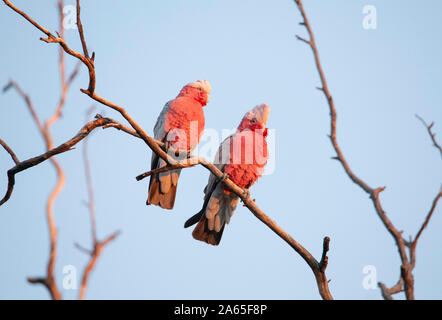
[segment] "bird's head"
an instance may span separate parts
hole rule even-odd
[[[265,137],[267,134],[267,130],[266,126],[268,118],[270,111],[270,107],[265,103],[261,103],[263,104],[258,105],[251,110],[246,113],[241,122],[238,128],[238,131],[250,130],[253,131],[258,130],[262,130]]]
[[[186,84],[181,90],[178,96],[181,97],[186,96],[184,97],[189,97],[193,98],[199,102],[204,106],[208,103],[211,90],[211,86],[209,82],[206,80],[197,80],[197,81]]]

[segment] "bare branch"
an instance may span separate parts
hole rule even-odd
[[[18,164],[19,162],[18,158],[17,157],[11,148],[0,138],[0,145],[4,146],[3,147],[10,155],[15,164]]]
[[[46,29],[42,27],[22,11],[17,8],[8,0],[3,0],[4,3],[13,10],[21,15],[28,21],[47,36],[47,38],[40,38],[40,40],[49,43],[58,43],[62,47],[64,51],[70,55],[75,57],[85,64],[88,69],[89,73],[90,83],[89,81],[88,92],[94,92],[95,88],[95,75],[94,64],[93,60],[88,58],[77,52],[69,48],[63,38],[59,36],[58,37],[54,36],[51,32]]]
[[[438,202],[442,197],[442,188],[441,188],[433,201],[432,205],[429,211],[423,224],[416,235],[414,240],[412,244],[412,246],[416,246],[418,240],[424,230],[428,224],[436,207],[437,207]]]
[[[411,263],[411,269],[415,268],[416,262],[416,249],[418,241],[424,230],[430,221],[431,218],[437,206],[438,202],[442,197],[442,187],[441,187],[438,194],[437,194],[432,203],[432,205],[422,225],[416,235],[413,241],[410,241],[410,245],[409,247]]]
[[[304,38],[298,35],[296,35],[296,38],[301,41],[309,45],[311,45],[311,42],[308,40],[307,40]]]
[[[79,250],[88,255],[92,255],[92,251],[88,249],[85,248],[78,243],[75,243],[74,246]]]
[[[89,198],[88,203],[88,207],[90,215],[91,223],[91,229],[93,244],[95,245],[97,241],[96,231],[96,227],[94,199],[94,195],[91,176],[89,160],[88,159],[88,153],[87,148],[88,138],[86,138],[83,144],[83,161],[85,169],[85,174],[88,193]],[[96,106],[91,106],[93,107],[89,108],[86,114],[86,119],[89,119],[90,115],[94,110]]]
[[[78,0],[76,2],[77,25],[77,26],[83,49],[84,55],[88,60],[89,58],[89,56],[87,46],[84,35],[83,27],[81,22],[80,13],[81,8],[80,7],[80,1]]]
[[[38,129],[43,136],[44,134],[44,128],[38,116],[35,111],[35,109],[30,98],[28,94],[25,93],[22,89],[16,82],[11,79],[8,84],[4,87],[3,92],[5,92],[12,88],[14,88],[21,97],[24,100],[27,107],[30,112],[32,117],[38,128]]]
[[[54,279],[54,272],[56,253],[56,236],[57,232],[53,218],[53,205],[57,196],[64,185],[65,177],[60,165],[55,159],[51,159],[57,174],[57,183],[50,195],[47,202],[46,208],[46,212],[50,236],[50,256],[48,264],[46,280],[44,284],[47,288],[52,298],[58,300],[62,298]],[[5,89],[14,88],[24,100],[45,142],[47,151],[51,148],[53,144],[50,132],[50,126],[51,124],[48,120],[43,127],[40,120],[36,113],[31,100],[27,94],[25,94],[18,84],[11,80]],[[8,190],[13,190],[9,187],[13,187],[13,179],[11,180],[8,171]],[[64,64],[61,58],[60,65],[61,73],[64,74]],[[59,118],[55,116],[52,123],[56,121]],[[41,281],[31,281],[31,283],[41,283]]]
[[[435,137],[437,135],[431,131],[434,125],[434,122],[428,125],[424,120],[423,118],[416,114],[416,118],[420,120],[426,128],[431,139],[433,143],[433,146],[439,150],[441,156],[442,158],[442,148],[438,143]]]
[[[27,14],[13,6],[8,0],[3,0],[5,4],[22,16],[32,24],[38,29],[48,36],[48,38],[49,38],[53,37],[51,33],[46,29],[42,27],[30,18]]]
[[[200,158],[192,157],[193,158],[188,158],[180,161],[177,163],[173,165],[169,165],[149,171],[139,175],[136,178],[137,181],[140,181],[152,175],[166,172],[174,170],[179,169],[187,168],[195,166],[201,163],[201,161],[205,161],[208,162],[205,160]]]
[[[323,251],[321,259],[319,263],[319,267],[321,272],[324,272],[328,264],[328,260],[327,253],[329,250],[330,237],[325,237],[323,241]]]
[[[94,195],[89,162],[88,157],[87,146],[88,146],[87,142],[90,137],[85,139],[83,146],[83,160],[85,168],[85,173],[89,199],[88,200],[88,206],[91,222],[92,246],[93,250],[88,250],[84,248],[77,244],[76,246],[81,250],[90,254],[90,259],[83,273],[82,282],[79,294],[79,299],[82,300],[84,299],[89,277],[100,256],[102,251],[105,246],[116,238],[120,232],[118,231],[113,234],[102,241],[97,241],[96,220],[95,216]],[[95,106],[93,106],[87,110],[86,119],[88,119],[95,108]]]
[[[105,240],[96,242],[92,251],[90,260],[84,270],[79,295],[79,299],[82,300],[84,299],[88,282],[90,275],[96,264],[101,254],[104,247],[114,240],[120,234],[120,230],[108,236]]]
[[[404,282],[402,278],[403,277],[401,277],[395,286],[391,288],[388,288],[384,283],[380,282],[379,281],[378,285],[381,290],[381,293],[384,299],[387,300],[394,300],[392,296],[393,295],[399,293],[403,291],[403,286]]]
[[[47,221],[49,230],[50,244],[50,252],[46,277],[43,282],[39,277],[35,282],[33,278],[29,279],[29,283],[40,283],[46,286],[52,298],[58,300],[62,298],[61,294],[56,283],[54,275],[56,256],[56,251],[57,231],[53,215],[53,209],[55,201],[64,186],[65,180],[65,175],[58,161],[53,158],[50,159],[54,167],[57,175],[57,181],[47,201],[46,210]],[[59,64],[61,88],[61,97],[53,115],[45,122],[44,127],[36,114],[30,99],[21,89],[17,84],[12,81],[5,88],[14,87],[24,99],[39,130],[46,144],[46,149],[48,152],[52,149],[54,145],[50,130],[52,125],[61,117],[61,112],[64,105],[67,93],[70,85],[78,73],[79,65],[74,69],[67,82],[65,78],[65,74],[64,51],[60,47],[59,58]],[[60,32],[56,34],[62,39],[64,35],[63,20],[63,0],[58,1]],[[8,172],[8,191],[12,191],[13,184],[11,178],[10,172]],[[16,166],[22,165],[19,162]]]
[[[62,144],[57,147],[50,150],[38,156],[20,162],[14,167],[8,170],[8,189],[4,197],[0,202],[0,206],[4,204],[10,197],[12,193],[15,181],[15,175],[20,172],[35,166],[58,154],[60,154],[71,150],[76,144],[82,140],[93,130],[98,127],[101,127],[113,121],[112,119],[106,118],[99,118],[86,124],[74,137]]]
[[[396,243],[405,273],[408,279],[412,279],[409,260],[406,251],[406,247],[401,232],[398,231],[389,219],[382,207],[380,200],[379,195],[386,187],[373,188],[355,174],[351,169],[342,152],[338,143],[336,130],[337,115],[334,102],[329,89],[322,66],[320,61],[319,54],[312,29],[309,21],[304,10],[302,0],[294,0],[303,19],[302,25],[306,27],[310,39],[307,40],[297,37],[308,44],[312,50],[315,62],[319,75],[321,83],[320,91],[323,92],[329,107],[331,120],[330,127],[330,133],[329,137],[333,147],[337,155],[336,159],[340,162],[349,178],[369,195],[372,201],[377,214],[393,238]],[[414,291],[412,281],[405,281],[406,295],[408,299],[414,299]]]
[[[104,126],[103,129],[112,128],[110,127],[117,129],[121,131],[123,131],[135,137],[140,138],[141,138],[136,131],[125,126],[120,123],[111,123],[111,124]]]

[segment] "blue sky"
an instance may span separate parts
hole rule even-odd
[[[83,1],[81,14],[90,51],[96,51],[97,93],[122,106],[150,133],[165,102],[175,97],[185,83],[203,78],[209,80],[213,89],[206,112],[206,127],[218,130],[235,128],[246,111],[263,101],[272,108],[268,124],[275,132],[275,170],[252,187],[252,194],[261,208],[313,254],[320,257],[324,235],[332,238],[327,273],[332,294],[336,299],[381,299],[379,289],[367,290],[362,287],[364,265],[375,265],[378,280],[392,286],[399,278],[399,258],[393,241],[376,215],[368,196],[349,180],[338,163],[329,158],[334,155],[327,136],[329,132],[329,112],[324,97],[314,88],[320,84],[310,48],[295,39],[295,34],[305,35],[298,12],[292,1],[196,1],[111,1]],[[371,186],[388,186],[381,196],[387,215],[405,236],[416,234],[442,181],[440,156],[432,146],[425,127],[413,116],[417,113],[428,121],[437,121],[433,131],[442,136],[441,82],[442,62],[440,1],[311,1],[304,4],[315,34],[323,66],[338,111],[338,140],[353,170]],[[145,205],[148,181],[137,182],[134,177],[149,169],[151,153],[141,141],[110,129],[95,132],[89,141],[99,237],[103,238],[115,230],[122,230],[121,236],[106,248],[90,280],[86,298],[99,299],[319,299],[313,273],[298,255],[245,208],[240,206],[226,229],[220,247],[214,247],[195,241],[189,230],[182,227],[185,220],[200,209],[208,173],[203,167],[183,170],[173,213]],[[46,199],[55,181],[54,168],[47,162],[18,175],[13,196],[0,210],[0,298],[47,299],[45,288],[28,285],[26,277],[44,275],[48,256],[48,234],[44,210]],[[37,40],[42,34],[3,4],[0,8],[0,25],[5,30],[0,53],[0,86],[13,78],[29,93],[40,117],[45,120],[53,111],[59,98],[58,47]],[[73,246],[76,241],[87,247],[91,240],[88,212],[83,203],[87,195],[81,151],[82,144],[76,150],[57,156],[67,176],[67,183],[55,206],[55,220],[59,231],[56,276],[61,287],[64,265],[74,265],[80,274],[88,258]],[[22,100],[12,91],[0,95],[0,135],[13,149],[21,160],[44,152],[44,144]],[[441,235],[442,213],[439,206],[418,245],[415,275],[416,298],[442,299],[442,266]],[[87,73],[84,67],[72,86],[62,118],[52,129],[56,145],[70,139],[83,124],[86,110],[94,103],[78,89],[87,87]],[[55,0],[36,1],[14,0],[15,4],[50,30],[57,30],[58,20]],[[377,6],[377,30],[362,29],[363,7],[368,4]],[[6,188],[6,170],[13,166],[9,156],[0,150],[0,188]],[[68,29],[65,40],[75,49],[81,50],[77,32]],[[122,121],[119,115],[103,106],[97,106],[97,111]],[[78,291],[61,289],[66,300],[76,298]],[[74,58],[66,57],[68,72],[76,64]]]

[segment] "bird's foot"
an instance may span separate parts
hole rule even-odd
[[[167,140],[164,142],[163,149],[165,152],[166,153],[168,153],[170,146],[170,142]]]
[[[227,180],[229,178],[228,174],[224,173],[223,173],[221,177],[219,179],[220,182]]]
[[[242,193],[243,195],[242,200],[243,202],[250,198],[250,191],[248,189],[244,189]]]

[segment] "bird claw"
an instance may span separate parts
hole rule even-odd
[[[243,205],[241,206],[246,207],[247,207],[247,206],[243,201]],[[256,202],[256,199],[252,199],[253,202]]]
[[[219,179],[219,181],[222,181],[220,182],[224,181],[229,178],[228,174],[224,173],[223,174]]]
[[[164,146],[163,147],[165,152],[168,153],[170,145],[170,143],[167,139],[164,143]]]
[[[250,198],[250,191],[248,189],[244,189],[242,194],[243,194],[242,202],[243,200],[243,202]]]

